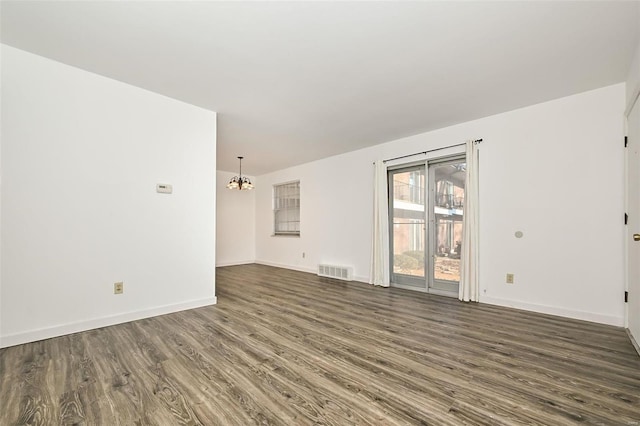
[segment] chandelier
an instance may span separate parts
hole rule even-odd
[[[240,162],[240,169],[239,176],[234,176],[229,182],[226,187],[229,189],[250,190],[254,188],[254,187],[249,178],[242,176],[241,162],[244,157],[240,156],[236,158],[238,158]]]

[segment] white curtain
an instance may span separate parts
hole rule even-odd
[[[387,173],[386,167],[383,160],[379,160],[375,162],[374,171],[374,207],[373,230],[372,253],[370,279],[371,284],[385,287],[389,286],[390,279],[389,266],[389,238],[388,215],[388,196]]]
[[[463,227],[461,261],[461,277],[459,289],[459,300],[464,301],[471,301],[478,302],[479,298],[479,271],[478,240],[479,232],[478,225],[479,221],[478,214],[479,191],[478,176],[478,154],[477,143],[474,141],[467,141],[466,146],[466,175],[464,205],[463,210],[464,223]]]

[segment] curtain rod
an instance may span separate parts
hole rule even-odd
[[[420,152],[415,153],[383,160],[383,163],[396,160],[414,156],[419,155],[425,155],[428,153],[434,152],[442,150],[449,149],[454,147],[463,146],[467,144],[465,143],[460,143],[458,144],[457,144],[445,147],[437,148],[431,150]],[[479,139],[472,141],[475,143],[479,143],[483,141],[482,137]]]

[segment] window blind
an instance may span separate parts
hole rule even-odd
[[[274,235],[300,235],[300,181],[274,185],[273,190],[274,231]]]

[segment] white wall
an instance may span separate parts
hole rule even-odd
[[[2,182],[1,222],[2,244],[0,345],[7,346],[139,318],[215,303],[215,210],[216,118],[215,113],[6,46],[2,46]],[[170,195],[155,193],[155,184],[172,183],[174,193]],[[124,280],[124,295],[113,295],[113,283]]]
[[[2,139],[3,117],[4,117],[3,110],[3,104],[2,99],[4,98],[3,93],[3,80],[2,76],[3,62],[2,48],[0,43],[0,347],[2,347],[2,328],[3,330],[2,321],[2,308],[3,304],[2,299],[2,252],[1,248],[2,246],[1,242],[2,238],[1,216],[2,208],[2,154],[1,156],[2,148]]]
[[[640,91],[640,30],[638,33],[638,40],[636,46],[635,53],[631,64],[626,82],[626,104],[629,109],[633,101]],[[638,9],[638,28],[640,28],[640,7]]]
[[[216,266],[224,266],[251,263],[255,262],[255,191],[228,190],[225,185],[238,173],[217,171],[216,231]],[[255,186],[259,185],[254,176],[247,176]]]
[[[623,115],[625,100],[625,84],[608,87],[403,139],[260,176],[256,194],[256,262],[311,271],[321,262],[353,266],[356,279],[368,282],[371,244],[372,188],[373,161],[459,143],[469,139],[484,138],[480,148],[480,275],[482,302],[515,307],[617,325],[623,325],[623,143]],[[271,185],[296,179],[301,180],[301,238],[271,237]],[[515,285],[505,284],[506,272],[515,273]],[[525,233],[523,239],[516,239],[513,234],[519,230]]]
[[[260,186],[256,188],[256,258],[258,262],[312,272],[317,271],[317,264],[322,263],[353,266],[355,279],[368,281],[370,253],[371,225],[370,215],[373,203],[371,191],[372,169],[366,159],[367,151],[356,151],[265,175],[259,176]],[[300,237],[273,236],[273,219],[271,199],[273,185],[300,179],[301,203],[301,214]]]

